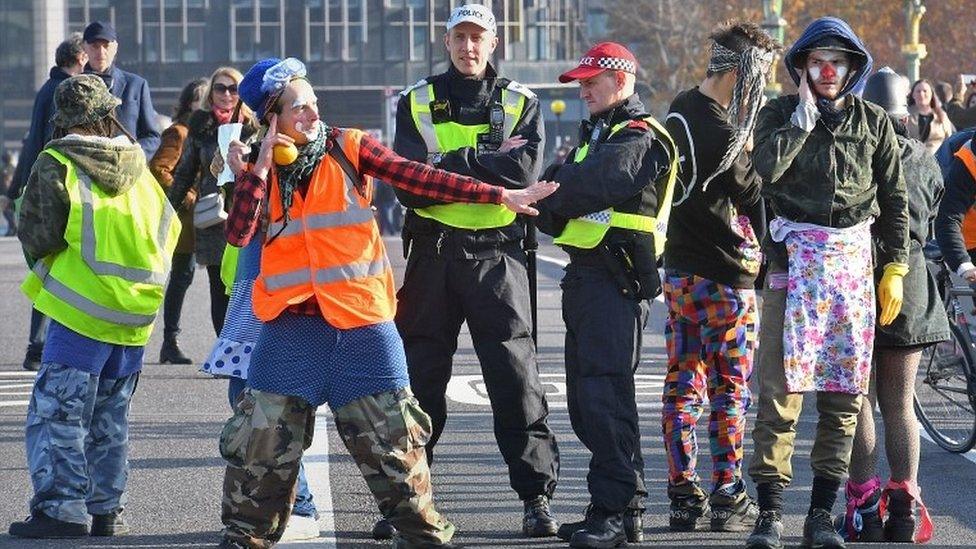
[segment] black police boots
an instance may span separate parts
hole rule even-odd
[[[583,528],[575,531],[570,539],[570,548],[610,549],[627,545],[627,537],[623,523],[623,515],[619,513],[612,513],[591,505]]]
[[[833,520],[829,511],[824,509],[814,508],[809,513],[804,523],[803,536],[801,547],[807,548],[826,549],[844,549],[846,546],[844,540],[837,532],[834,527]]]
[[[639,509],[626,509],[622,515],[625,534],[629,543],[638,543],[643,542],[644,538],[643,529],[643,510]],[[574,533],[586,527],[586,518],[584,520],[568,523],[564,523],[560,525],[556,534],[558,538],[564,541],[570,541]],[[589,517],[591,513],[592,506],[588,506],[585,517]]]
[[[62,521],[49,516],[41,512],[34,511],[25,521],[15,522],[11,524],[8,531],[11,536],[22,538],[47,539],[80,538],[89,536],[90,532],[88,524]]]
[[[552,536],[557,534],[558,524],[551,512],[549,504],[549,498],[545,495],[540,495],[524,501],[524,512],[522,526],[522,531],[525,536],[535,538]]]
[[[784,528],[780,512],[773,510],[767,510],[765,511],[760,511],[752,533],[747,539],[746,544],[746,549],[781,549],[784,547],[782,541],[782,536]]]

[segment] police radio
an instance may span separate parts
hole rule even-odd
[[[505,115],[503,106],[497,102],[492,104],[489,110],[489,129],[488,133],[478,135],[477,149],[479,154],[498,150],[504,140],[504,125]]]
[[[588,140],[588,147],[590,151],[593,151],[603,138],[605,133],[609,127],[605,119],[601,119],[594,124]]]

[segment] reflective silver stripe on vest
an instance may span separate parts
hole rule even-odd
[[[511,136],[518,121],[516,115],[509,112],[510,110],[514,111],[518,109],[519,104],[523,96],[519,93],[504,89],[502,92],[502,101],[505,112],[503,128],[504,139],[508,139]]]
[[[144,315],[117,311],[103,306],[78,293],[54,278],[49,276],[49,268],[45,262],[37,261],[34,266],[33,271],[42,281],[44,289],[54,296],[84,313],[98,319],[120,325],[134,327],[142,327],[150,325],[154,322],[156,314]]]
[[[317,270],[315,274],[315,282],[319,284],[326,284],[336,282],[353,280],[382,275],[387,268],[391,268],[388,258],[384,255],[384,257],[376,261],[368,263],[354,263]],[[264,277],[266,291],[275,291],[290,287],[305,285],[311,283],[311,273],[308,267],[293,271]]]
[[[310,269],[306,267],[298,270],[272,275],[264,276],[265,288],[270,291],[274,291],[289,287],[302,285],[310,282],[311,278]]]
[[[114,276],[133,283],[147,283],[161,286],[166,283],[166,272],[125,266],[110,262],[98,260],[96,256],[97,240],[95,229],[94,199],[92,187],[94,182],[80,170],[76,170],[82,207],[81,234],[81,254],[84,261],[95,274],[102,276]],[[164,205],[157,237],[157,246],[164,254],[166,240],[174,211]]]
[[[427,147],[428,154],[433,153],[441,152],[440,147],[430,111],[429,106],[432,100],[430,91],[431,87],[429,84],[417,87],[411,94],[416,94],[413,102],[427,107],[422,111],[415,112],[419,126],[419,131]]]
[[[384,255],[382,259],[369,263],[356,263],[318,270],[316,273],[316,283],[323,284],[364,278],[378,276],[383,273],[386,268],[390,266],[388,258]]]

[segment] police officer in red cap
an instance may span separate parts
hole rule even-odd
[[[584,521],[564,524],[557,533],[573,547],[614,547],[642,540],[642,515],[645,492],[633,376],[640,360],[642,333],[649,311],[648,300],[661,293],[655,258],[661,254],[677,166],[674,144],[665,129],[650,116],[634,91],[637,67],[633,54],[621,45],[609,42],[596,45],[580,61],[578,67],[560,76],[560,82],[580,81],[580,97],[584,100],[591,118],[582,122],[579,144],[564,165],[549,167],[542,178],[560,182],[561,189],[540,203],[540,229],[556,237],[556,241],[571,257],[563,281],[563,317],[566,324],[565,357],[569,413],[574,432],[592,453],[587,481],[591,499]]]

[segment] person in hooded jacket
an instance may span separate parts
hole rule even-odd
[[[910,137],[906,124],[909,115],[899,76],[886,66],[868,79],[863,98],[885,108],[892,120],[901,150],[901,164],[909,195],[910,235],[909,271],[904,280],[904,302],[901,310],[891,325],[878,327],[874,345],[874,369],[869,401],[863,403],[858,420],[846,489],[847,505],[841,531],[849,541],[876,542],[926,542],[932,535],[932,522],[921,499],[917,483],[919,456],[919,426],[913,410],[914,384],[923,350],[932,344],[949,339],[949,325],[935,279],[926,267],[923,249],[944,188],[939,165],[921,142]],[[883,489],[876,471],[878,452],[873,410],[875,403],[879,404],[885,426],[884,447],[892,477]],[[922,522],[917,536],[913,507],[916,502],[922,509]],[[882,508],[886,508],[889,516],[882,524]],[[881,269],[875,269],[876,281],[884,275]]]
[[[774,216],[764,243],[769,265],[765,283],[758,363],[755,374],[759,409],[753,433],[754,453],[748,472],[757,487],[760,514],[746,547],[775,548],[782,547],[782,491],[793,479],[791,461],[804,392],[815,392],[819,419],[810,459],[814,475],[810,504],[803,529],[803,546],[844,547],[844,541],[833,528],[831,513],[839,487],[847,473],[862,394],[868,393],[876,319],[875,290],[871,243],[873,234],[878,242],[876,263],[884,270],[878,288],[881,326],[893,323],[901,307],[903,278],[908,271],[909,221],[905,183],[901,173],[900,148],[886,111],[856,96],[873,65],[869,52],[845,21],[828,16],[812,22],[783,59],[800,93],[774,99],[761,111],[755,132],[753,164],[764,181],[763,193]]]
[[[37,309],[52,319],[27,412],[25,435],[28,468],[34,489],[29,519],[10,525],[11,536],[31,538],[66,538],[121,535],[130,531],[123,514],[128,468],[128,412],[143,363],[144,347],[150,336],[181,224],[149,169],[142,149],[113,114],[119,102],[96,75],[78,75],[65,80],[55,89],[54,139],[47,145],[32,169],[19,214],[19,238],[27,255],[36,260],[21,288]]]

